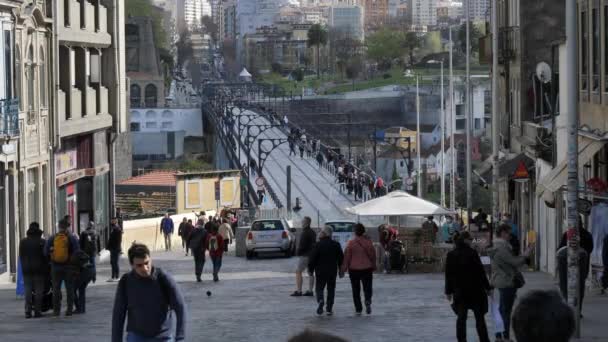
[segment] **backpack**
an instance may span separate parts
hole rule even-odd
[[[219,249],[218,245],[218,242],[217,235],[211,235],[209,239],[209,250],[210,252],[214,252]]]
[[[67,233],[61,233],[57,233],[53,239],[51,255],[51,260],[52,262],[61,264],[69,262],[69,248],[70,242]]]
[[[378,188],[382,188],[384,185],[383,179],[382,178],[378,178],[377,181],[377,186]]]
[[[96,253],[96,238],[95,233],[91,232],[86,232],[85,230],[81,236],[82,241],[83,251],[90,256],[94,256]]]

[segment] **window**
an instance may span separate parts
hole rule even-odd
[[[156,86],[152,84],[148,84],[145,88],[145,103],[147,108],[152,108],[157,107],[157,90]]]
[[[21,58],[20,49],[19,45],[16,45],[15,48],[15,97],[20,98],[21,96],[22,91],[21,86],[22,75],[21,68]],[[24,106],[23,105],[24,102],[23,99],[20,99],[19,104],[20,110],[23,110]]]
[[[131,84],[130,89],[130,99],[131,107],[134,108],[139,108],[141,104],[141,88],[136,84]]]
[[[131,114],[131,118],[134,119],[139,119],[140,117],[140,112],[136,111],[132,111]]]
[[[481,129],[481,122],[480,118],[475,118],[474,121],[475,130],[477,130]]]
[[[35,70],[34,55],[34,51],[32,46],[30,46],[28,54],[27,69],[26,73],[27,77],[28,95],[27,93],[28,101],[28,109],[31,113],[35,110],[34,103],[35,81]],[[29,117],[28,120],[33,120],[33,117]]]
[[[5,57],[4,55],[5,73],[5,87],[6,91],[5,92],[6,98],[13,98],[12,85],[13,80],[12,73],[12,65],[11,61],[12,47],[12,39],[11,30],[4,30],[4,49]]]
[[[587,17],[587,11],[581,11],[580,16],[580,29],[581,35],[580,39],[581,59],[580,63],[581,67],[581,77],[580,84],[581,90],[587,90],[588,60],[588,40]]]
[[[186,209],[195,208],[200,208],[202,205],[202,196],[203,198],[202,189],[202,183],[199,179],[194,181],[186,181],[185,184],[186,189],[185,198],[185,205]]]
[[[171,129],[172,127],[172,122],[162,122],[162,126],[160,126],[164,129]]]
[[[465,105],[463,104],[459,104],[455,106],[455,111],[457,116],[464,116],[465,114]]]
[[[43,48],[41,46],[40,51],[40,57],[39,70],[40,78],[39,87],[40,101],[41,107],[46,108],[47,104],[46,91],[46,76],[45,57]]]
[[[600,77],[599,78],[600,72],[600,23],[599,12],[597,8],[592,9],[592,32],[593,36],[592,47],[593,48],[592,55],[593,60],[592,65],[593,69],[592,90],[595,92],[599,91]]]
[[[146,128],[152,128],[150,129],[157,128],[157,123],[155,122],[146,122]]]
[[[172,118],[173,116],[173,112],[167,110],[163,112],[162,115],[163,118]]]
[[[464,119],[460,119],[456,120],[456,130],[464,130],[465,128],[465,124],[466,120]]]
[[[70,25],[70,2],[73,0],[64,0],[63,2],[64,12],[63,10],[64,16],[64,26],[69,27]]]
[[[133,132],[139,132],[140,130],[140,123],[134,122],[130,124],[130,131]]]

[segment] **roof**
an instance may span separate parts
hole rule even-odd
[[[158,171],[152,171],[145,174],[129,178],[125,180],[118,182],[117,185],[130,185],[153,186],[165,186],[176,187],[176,177],[177,171],[163,170]]]
[[[240,174],[240,170],[236,170],[232,169],[233,170],[223,170],[201,171],[195,171],[181,172],[177,172],[175,175],[176,178],[182,178],[196,176],[213,176],[229,174]]]
[[[392,145],[387,145],[389,146],[385,150],[378,154],[377,158],[384,159],[393,159],[400,160],[404,158],[404,155],[406,158],[408,154],[407,150],[399,148],[398,146]],[[416,154],[412,152],[412,157]]]
[[[239,77],[252,77],[252,75],[248,72],[246,68],[243,68],[243,69],[239,75]]]

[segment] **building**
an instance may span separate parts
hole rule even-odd
[[[16,273],[17,263],[17,246],[16,241],[23,236],[19,227],[20,218],[19,203],[14,199],[19,198],[20,181],[19,156],[21,134],[20,127],[26,127],[27,120],[22,110],[23,84],[25,79],[23,71],[24,61],[16,65],[16,61],[21,61],[20,52],[18,56],[19,60],[15,59],[15,19],[12,15],[13,11],[21,7],[24,1],[14,1],[0,1],[0,23],[4,29],[0,34],[3,42],[9,42],[0,46],[0,201],[0,282],[8,280],[11,275]],[[43,14],[37,18],[46,18]],[[38,128],[33,132],[40,132]],[[47,173],[47,185],[49,177]]]
[[[236,35],[236,2],[232,1],[222,1],[223,11],[223,20],[222,25],[219,26],[220,33],[219,35],[221,40],[235,41]]]
[[[437,17],[438,23],[444,23],[448,24],[457,23],[464,18],[464,10],[462,2],[450,1],[440,1],[437,6]]]
[[[51,95],[56,100],[54,120],[50,135],[54,153],[54,173],[56,212],[55,218],[70,214],[73,231],[77,232],[90,221],[94,221],[98,227],[107,227],[113,212],[114,185],[116,176],[115,155],[119,155],[123,148],[122,143],[128,144],[128,115],[126,97],[127,89],[125,59],[125,28],[124,1],[118,0],[97,1],[93,3],[87,1],[67,0],[62,2],[53,1],[54,26],[55,30],[53,56],[57,88]],[[129,167],[121,164],[120,168]]]
[[[204,10],[207,9],[210,13],[210,9],[206,8],[205,5],[206,3],[208,7],[208,2],[205,0],[184,0],[183,9],[184,21],[187,29],[191,31],[201,26],[201,20],[204,14]]]
[[[437,8],[440,0],[407,0],[407,20],[412,26],[416,27],[425,28],[429,26],[437,26]]]
[[[472,21],[482,21],[484,22],[490,18],[490,0],[465,0],[468,1],[469,11],[470,17]]]
[[[203,33],[200,29],[196,31],[191,33],[190,37],[192,44],[192,52],[193,62],[200,64],[204,64],[210,59],[212,43],[211,42],[211,37],[207,34]]]
[[[558,109],[567,108],[567,98],[551,91],[551,89],[566,89],[566,80],[562,71],[568,62],[565,58],[564,44],[565,30],[565,2],[541,1],[498,2],[498,62],[498,106],[501,158],[498,169],[500,178],[498,180],[500,212],[509,212],[519,227],[522,245],[528,245],[528,237],[536,234],[539,253],[535,261],[535,267],[552,274],[555,270],[555,255],[562,232],[566,229],[564,208],[565,194],[563,190],[565,183],[567,140],[565,115],[559,115]],[[602,149],[603,145],[591,136],[579,138],[580,167],[598,160],[594,155]],[[594,99],[588,96],[594,92],[593,86],[581,93],[581,124],[585,124],[586,119],[593,116],[591,108],[601,108],[601,101],[594,107]],[[582,65],[590,65],[589,45],[582,43],[579,48],[585,53]],[[581,70],[581,87],[590,86],[591,75]],[[540,62],[548,63],[549,70],[539,78],[536,71]],[[526,172],[521,172],[526,178],[514,174],[513,161],[522,165]],[[604,129],[605,119],[588,126],[594,129]],[[591,37],[586,35],[586,27],[583,41],[590,42]],[[535,34],[523,34],[523,28]],[[599,86],[595,91],[599,94]]]
[[[176,208],[178,214],[214,210],[219,213],[224,208],[241,208],[240,181],[240,170],[222,170],[220,171],[207,171],[178,173],[175,175],[177,184],[176,189]]]
[[[203,122],[200,108],[145,108],[138,109],[132,108],[130,115],[130,128],[132,132],[144,132],[148,133],[170,131],[184,131],[186,136],[203,137]]]
[[[490,126],[491,112],[491,94],[489,82],[486,78],[485,80],[472,80],[471,85],[472,108],[473,118],[472,127],[474,136],[479,137],[485,134]],[[466,133],[466,110],[465,105],[466,101],[466,90],[464,86],[459,85],[454,87],[454,101],[455,123],[455,134],[462,134]],[[449,96],[446,97],[446,119],[449,120],[449,109],[451,105]],[[446,121],[446,128],[450,129],[450,123]]]
[[[374,29],[380,27],[381,27],[387,23],[389,18],[389,0],[364,0],[361,2],[364,7],[364,23],[366,30]]]
[[[126,69],[130,82],[129,96],[131,108],[150,108],[163,107],[165,104],[165,77],[162,69],[158,52],[154,42],[154,35],[152,25],[152,19],[149,17],[131,17],[127,19],[126,32]]]
[[[364,8],[358,5],[337,4],[331,6],[329,9],[329,27],[337,31],[350,32],[353,38],[363,42],[365,36],[364,21]]]
[[[163,215],[167,212],[175,212],[176,204],[176,171],[158,170],[137,175],[121,181],[116,184],[116,206],[121,209],[121,214],[129,218],[158,217]]]

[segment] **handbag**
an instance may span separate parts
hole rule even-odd
[[[513,279],[513,284],[516,289],[522,288],[525,284],[525,280],[523,275],[521,271],[516,271],[516,272]]]

